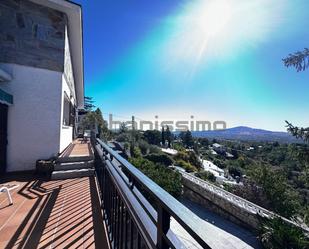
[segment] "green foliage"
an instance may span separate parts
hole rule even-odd
[[[148,130],[144,132],[143,137],[149,144],[158,145],[160,145],[161,139],[161,135],[160,131],[156,130]]]
[[[191,151],[179,151],[175,157],[174,156],[175,160],[179,161],[181,160],[188,163],[192,166],[191,169],[195,169],[195,171],[199,168],[201,168],[201,163],[195,153]]]
[[[195,175],[203,180],[207,181],[216,182],[216,177],[210,172],[206,171],[202,171],[202,172],[195,173],[197,174]]]
[[[213,161],[214,164],[220,168],[223,169],[227,167],[226,162],[225,164],[224,160],[216,159],[214,159],[210,161]]]
[[[95,109],[94,101],[92,97],[89,97],[85,96],[84,99],[84,110],[87,111],[92,111],[93,109],[94,107]]]
[[[138,146],[142,154],[145,155],[149,152],[149,148],[150,148],[149,144],[144,140],[139,140],[138,142]]]
[[[169,166],[173,164],[173,159],[169,156],[165,154],[150,154],[146,156],[145,157],[145,158],[155,163],[159,163],[166,166]]]
[[[140,148],[135,146],[133,147],[134,146],[130,146],[130,151],[131,157],[140,158],[142,158],[142,154]]]
[[[187,148],[188,148],[192,147],[194,142],[191,132],[188,130],[185,132],[180,132],[179,137],[182,141],[184,146]]]
[[[309,141],[309,127],[306,128],[294,126],[290,123],[287,121],[286,120],[287,125],[287,129],[291,134],[297,138],[301,139],[307,142]]]
[[[225,184],[224,187],[226,190],[234,194],[252,202],[258,205],[267,209],[272,209],[267,197],[265,194],[263,189],[255,182],[250,179],[244,179],[243,182],[243,186],[239,185],[233,185]]]
[[[166,126],[165,135],[165,139],[167,140],[168,144],[168,148],[172,147],[171,146],[171,143],[173,139],[173,136],[169,128],[169,126]]]
[[[264,220],[261,227],[260,232],[260,239],[262,244],[264,248],[271,249],[304,249],[309,248],[309,242],[308,237],[306,237],[303,231],[299,228],[291,225],[285,222],[280,218],[274,218],[270,220]]]
[[[206,138],[198,138],[197,140],[200,144],[202,146],[208,146],[209,144],[209,140]]]
[[[168,192],[175,197],[179,197],[181,194],[182,187],[181,180],[181,175],[178,173],[167,168],[163,165],[159,164],[156,164],[149,160],[139,157],[141,158],[130,158],[129,160],[133,165],[139,169],[147,176],[164,189]]]
[[[124,122],[122,122],[119,127],[119,131],[117,131],[121,134],[124,133],[128,131],[127,124]]]
[[[164,146],[166,141],[165,132],[164,126],[162,126],[161,135],[161,142],[162,146]]]
[[[259,166],[250,172],[252,179],[260,186],[261,186],[273,210],[278,213],[285,217],[289,218],[295,215],[300,207],[300,205],[298,193],[289,186],[285,177],[280,171],[275,171],[265,166]]]
[[[157,146],[153,145],[150,145],[149,148],[149,153],[151,153],[156,154],[161,153],[161,149]]]
[[[293,54],[289,54],[289,56],[288,57],[283,59],[284,64],[287,68],[288,67],[292,66],[296,68],[297,72],[302,71],[303,71],[309,67],[309,49],[307,48],[306,47],[303,51],[299,51]]]
[[[111,135],[110,131],[108,129],[107,123],[103,118],[102,112],[101,112],[100,108],[97,108],[94,112],[95,114],[98,130],[99,137],[102,138],[109,139]]]
[[[197,171],[197,168],[190,164],[190,163],[180,159],[176,161],[175,165],[183,168],[188,172],[193,172]]]
[[[228,166],[228,170],[229,174],[233,176],[234,177],[239,176],[237,177],[241,177],[243,173],[241,168],[239,167],[234,166],[230,165],[232,166]]]
[[[177,150],[178,151],[185,151],[185,149],[182,145],[178,143],[174,143],[173,145],[173,149]]]
[[[119,133],[121,134],[117,134],[115,139],[117,140],[115,141],[122,142],[128,142],[130,141],[131,135],[127,133]]]
[[[109,139],[111,136],[111,134],[108,129],[106,121],[103,118],[101,110],[98,108],[94,111],[89,111],[82,120],[79,126],[79,129],[86,130],[95,130],[97,127],[98,131],[99,137],[103,139]]]

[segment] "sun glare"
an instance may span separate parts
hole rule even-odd
[[[190,64],[196,67],[202,65],[211,60],[235,58],[234,57],[242,51],[253,48],[267,40],[274,31],[278,29],[278,25],[282,23],[286,8],[286,1],[266,0],[192,0],[181,9],[178,14],[174,16],[169,24],[172,29],[169,37],[166,43],[165,53],[168,57],[170,64],[175,63]]]
[[[195,26],[200,32],[203,36],[210,37],[214,36],[220,32],[224,32],[228,27],[229,18],[231,17],[231,13],[232,11],[231,6],[229,2],[225,0],[217,1],[206,2],[205,6],[201,6],[201,7],[197,12],[194,18]]]

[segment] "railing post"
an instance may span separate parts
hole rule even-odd
[[[169,247],[168,243],[167,243],[165,238],[170,227],[170,215],[159,203],[157,212],[158,216],[157,225],[157,248],[160,249],[168,249]]]
[[[133,177],[130,175],[128,177],[129,182],[129,186],[131,190],[133,189],[135,185],[135,181]]]

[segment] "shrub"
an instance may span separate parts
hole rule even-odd
[[[238,176],[239,177],[240,177],[242,176],[242,172],[241,168],[233,166],[229,166],[228,169],[229,174],[230,174],[234,177]]]
[[[149,145],[145,140],[141,140],[138,142],[138,146],[140,149],[142,154],[145,155],[148,153],[149,149]]]
[[[196,170],[197,168],[201,168],[201,163],[195,153],[191,151],[179,151],[175,157],[176,160],[179,161],[181,160],[186,162],[193,166],[195,169]]]
[[[216,178],[213,173],[206,171],[202,171],[204,172],[200,172],[196,173],[196,176],[202,179],[202,180],[214,182],[216,181]]]
[[[150,154],[145,157],[145,158],[155,163],[159,163],[165,165],[165,166],[169,166],[173,164],[173,159],[167,155],[165,154]]]
[[[177,160],[176,162],[176,166],[182,167],[183,168],[188,172],[192,172],[197,171],[196,167],[192,166],[190,163],[186,162],[183,160]]]
[[[309,248],[309,241],[302,229],[287,223],[280,218],[274,218],[269,220],[262,220],[262,225],[260,231],[260,235],[259,237],[264,248],[279,249],[286,249],[290,248],[297,249],[302,249]]]
[[[160,186],[165,190],[175,197],[179,197],[181,194],[182,188],[181,179],[181,175],[177,172],[171,170],[160,164],[156,164],[153,162],[144,158],[130,158],[129,161],[136,167],[152,180]]]

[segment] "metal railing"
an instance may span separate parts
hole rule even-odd
[[[110,243],[113,248],[157,248],[161,249],[170,248],[185,248],[181,241],[175,234],[170,227],[171,219],[174,219],[196,242],[199,248],[210,248],[211,241],[205,233],[202,220],[141,172],[102,141],[98,139],[92,138],[92,143],[95,153],[95,160],[96,174],[98,181],[102,203],[103,215],[107,228]]]

